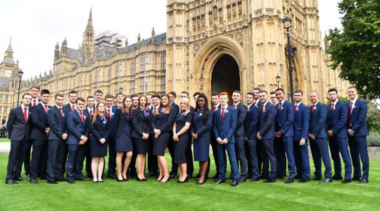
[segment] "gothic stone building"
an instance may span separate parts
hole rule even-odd
[[[293,26],[290,30],[291,46],[296,49],[292,63],[294,68],[293,77],[295,89],[300,89],[307,93],[312,90],[316,90],[320,93],[322,101],[326,101],[328,88],[336,87],[343,96],[349,83],[338,78],[339,70],[333,70],[328,67],[330,57],[323,52],[319,20],[318,0],[167,0],[167,32],[157,36],[153,29],[151,38],[142,40],[139,35],[136,43],[129,45],[125,39],[125,47],[119,47],[116,43],[111,50],[104,50],[100,55],[95,53],[94,44],[95,32],[92,23],[92,15],[91,11],[83,36],[83,42],[78,49],[69,48],[66,38],[59,47],[57,42],[54,53],[53,71],[22,83],[22,94],[34,83],[50,90],[52,94],[61,93],[65,95],[71,90],[77,90],[82,98],[94,94],[95,90],[100,89],[106,93],[115,94],[121,91],[126,94],[161,94],[173,90],[179,92],[185,90],[190,93],[200,91],[210,96],[212,92],[240,90],[244,94],[256,87],[270,91],[277,89],[276,75],[281,76],[280,86],[289,92],[290,86],[288,70],[287,41],[283,21],[286,13],[292,20]],[[12,77],[17,78],[17,70]],[[329,45],[325,40],[325,49]],[[12,97],[13,103],[17,99]]]

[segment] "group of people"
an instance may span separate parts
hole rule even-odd
[[[299,90],[294,91],[295,105],[285,99],[285,91],[280,88],[271,93],[257,88],[245,95],[246,106],[242,102],[242,94],[238,91],[234,91],[231,96],[232,100],[229,107],[229,92],[213,93],[211,97],[211,108],[205,94],[197,92],[193,94],[195,108],[191,106],[189,93],[185,91],[180,93],[179,106],[175,102],[177,95],[173,91],[163,95],[138,95],[126,96],[120,93],[115,96],[108,94],[103,98],[103,92],[99,89],[85,100],[74,91],[68,92],[69,103],[64,106],[64,97],[61,93],[54,96],[55,106],[48,105],[50,98],[50,91],[33,85],[29,92],[22,96],[22,104],[10,110],[7,126],[11,143],[7,171],[6,184],[14,185],[18,181],[29,180],[33,184],[39,184],[37,178],[44,179],[52,185],[64,180],[73,185],[78,180],[86,181],[91,177],[94,183],[103,182],[106,155],[108,155],[108,178],[123,182],[127,181],[132,177],[141,182],[147,181],[145,171],[149,172],[148,176],[155,177],[161,184],[177,177],[179,171],[178,183],[184,183],[193,177],[194,169],[193,160],[199,162],[199,172],[196,176],[198,185],[204,184],[209,177],[210,163],[209,149],[211,144],[216,166],[215,184],[225,183],[226,179],[232,179],[230,186],[235,186],[250,179],[253,183],[263,179],[267,184],[286,177],[286,166],[288,166],[288,178],[284,183],[303,182],[319,180],[323,183],[329,183],[335,180],[342,180],[345,184],[357,179],[360,183],[368,183],[369,161],[366,143],[368,132],[365,122],[367,111],[366,101],[358,99],[356,87],[348,87],[350,103],[346,104],[338,100],[338,90],[330,89],[328,93],[331,104],[327,106],[321,103],[317,90],[309,93],[311,104],[310,108],[302,103],[303,92]],[[310,171],[308,149],[309,143],[315,168],[314,176],[310,179]],[[165,155],[167,147],[172,159],[170,172]],[[340,155],[344,159],[345,173],[343,180]],[[227,178],[227,154],[229,161],[231,174]],[[20,176],[23,164],[27,180]],[[334,166],[334,177],[330,161],[330,152]],[[325,167],[324,180],[322,176],[322,160]],[[84,167],[87,175],[82,173]],[[352,163],[354,172],[352,176]]]

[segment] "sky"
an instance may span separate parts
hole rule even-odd
[[[66,38],[68,43],[68,47],[77,49],[82,40],[84,31],[87,24],[90,8],[92,8],[93,20],[93,26],[96,34],[106,30],[114,31],[126,36],[130,44],[137,42],[137,37],[140,32],[142,39],[150,38],[153,26],[157,35],[166,31],[166,0],[106,0],[19,0],[1,0],[0,5],[0,19],[1,23],[0,42],[0,59],[2,60],[4,53],[8,46],[11,37],[15,61],[19,60],[19,65],[25,73],[23,79],[29,79],[46,71],[48,73],[52,67],[56,42],[61,46],[62,41]],[[337,8],[338,0],[319,0],[320,19],[321,31],[323,35],[331,28],[336,27],[340,28],[340,16]]]

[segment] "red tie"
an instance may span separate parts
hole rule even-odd
[[[234,108],[236,109],[236,104],[234,104]]]
[[[261,108],[261,113],[262,113],[264,109],[264,105],[262,103]]]
[[[111,120],[111,116],[112,116],[109,108],[108,110],[109,120]]]
[[[216,107],[213,108],[213,113],[215,113]]]
[[[48,113],[48,107],[46,103],[45,105],[46,113]]]
[[[75,106],[73,104],[72,106],[72,111],[76,110],[75,109]]]
[[[62,109],[63,108],[59,108],[59,110],[61,114],[61,116],[63,116]]]
[[[33,100],[33,107],[36,106],[36,100]]]
[[[334,103],[332,103],[331,108],[331,112],[333,112],[334,108]]]
[[[352,110],[353,102],[350,103],[349,112],[347,124],[347,127],[350,128],[351,128],[351,116]]]
[[[254,102],[253,105],[256,106],[256,102]]]
[[[313,113],[315,105],[313,104],[312,106],[311,113]]]
[[[282,105],[282,103],[280,101],[278,109],[281,109]]]
[[[249,111],[248,105],[246,108],[247,112]]]
[[[153,114],[157,113],[156,112],[156,107],[154,107]]]
[[[294,111],[297,111],[297,107],[299,106],[295,105],[294,107]]]
[[[28,117],[27,108],[24,108],[24,118],[26,123],[27,123]]]
[[[221,116],[223,120],[225,112],[225,108],[223,106],[222,109],[222,116]]]
[[[91,117],[92,115],[92,111],[91,109],[89,113],[90,115]]]
[[[83,112],[80,112],[80,116],[82,123],[83,125],[84,123],[84,119],[82,113]]]

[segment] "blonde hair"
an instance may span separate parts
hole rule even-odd
[[[186,114],[190,111],[190,107],[189,100],[185,98],[182,98],[180,101],[180,105],[182,101],[183,103],[183,100],[186,104]],[[181,107],[180,110],[181,112]]]

